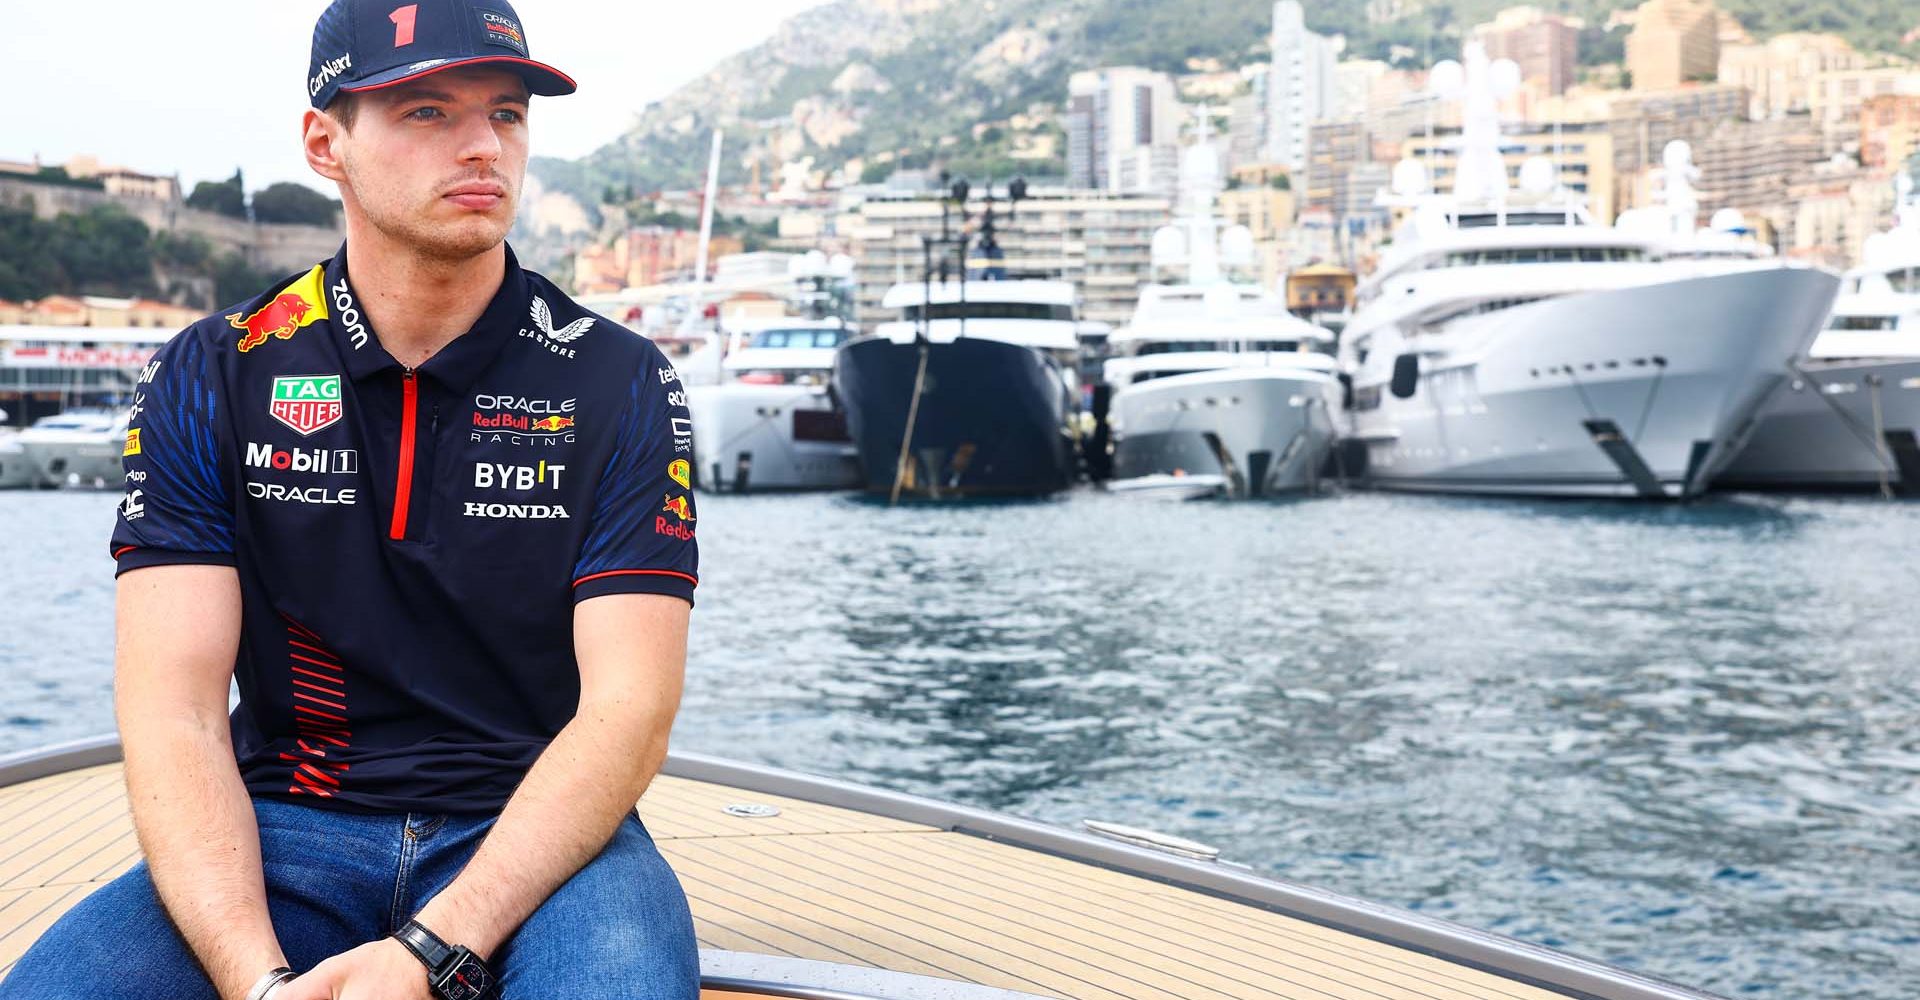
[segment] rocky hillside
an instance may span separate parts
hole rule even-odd
[[[1179,74],[1199,59],[1228,68],[1265,59],[1271,0],[837,0],[791,18],[764,44],[735,56],[646,109],[635,128],[581,161],[538,160],[533,169],[547,185],[595,206],[607,195],[695,185],[703,173],[708,137],[715,124],[728,130],[724,180],[738,183],[758,163],[764,185],[779,186],[778,165],[811,158],[811,170],[877,178],[900,166],[940,165],[973,176],[1058,173],[1064,170],[1064,144],[1058,112],[1071,71],[1105,65],[1138,64]],[[1309,28],[1346,37],[1348,55],[1398,59],[1403,65],[1457,54],[1463,31],[1515,0],[1319,0],[1305,4]],[[1838,31],[1864,49],[1920,55],[1920,11],[1911,0],[1721,0],[1757,38],[1788,30]],[[1589,20],[1582,42],[1583,62],[1618,59],[1625,29],[1604,30],[1609,12],[1634,7],[1638,0],[1535,0]]]

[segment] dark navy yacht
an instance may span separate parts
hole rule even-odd
[[[925,280],[894,285],[881,302],[899,318],[877,324],[873,332],[845,343],[837,351],[832,382],[859,455],[866,490],[895,497],[1040,496],[1066,489],[1076,478],[1079,395],[1072,365],[1078,351],[1075,288],[1067,281],[1011,277],[994,239],[991,200],[978,239],[979,257],[971,269],[964,260],[967,237],[928,239],[929,246],[943,242],[960,245],[963,280]]]

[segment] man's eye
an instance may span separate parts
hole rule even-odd
[[[513,110],[500,110],[495,113],[496,120],[508,123],[517,124],[524,121],[524,116],[521,112]]]
[[[424,120],[441,115],[439,109],[431,107],[421,107],[413,110],[407,113],[406,117],[411,119]]]

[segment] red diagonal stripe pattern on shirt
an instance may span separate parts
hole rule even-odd
[[[283,613],[287,626],[288,657],[296,734],[295,751],[281,753],[279,758],[291,765],[289,793],[330,798],[338,791],[349,765],[334,758],[350,747],[349,704],[344,668],[339,657],[328,649],[319,635]]]

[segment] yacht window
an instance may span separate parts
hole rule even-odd
[[[1427,321],[1419,328],[1419,332],[1438,332],[1439,328],[1465,317],[1490,313],[1539,301],[1543,296],[1506,298],[1486,301],[1445,314],[1437,318]]]
[[[1283,352],[1290,353],[1302,351],[1301,344],[1295,340],[1255,341],[1222,341],[1196,340],[1192,341],[1162,341],[1141,343],[1133,353],[1135,357],[1161,354],[1199,352],[1248,353]]]
[[[1897,329],[1897,316],[1835,316],[1827,329],[1833,330],[1856,331],[1881,331]]]
[[[1132,385],[1155,379],[1180,375],[1195,374],[1193,371],[1169,371],[1142,372],[1135,375],[1132,380]]]
[[[834,348],[845,339],[845,331],[835,328],[764,329],[753,337],[751,345],[757,348]]]
[[[1217,341],[1197,340],[1193,341],[1168,341],[1143,343],[1134,354],[1141,356],[1168,353],[1181,353],[1201,351],[1228,351],[1232,349],[1231,344]]]
[[[1645,259],[1644,251],[1634,248],[1565,247],[1561,248],[1500,248],[1450,252],[1446,258],[1446,265],[1455,267],[1466,266],[1555,262],[1567,262],[1636,261]]]
[[[1920,293],[1920,266],[1911,268],[1899,269],[1888,272],[1887,277],[1895,292],[1905,294],[1911,294]]]
[[[934,303],[928,313],[931,319],[1015,319],[1072,321],[1072,306],[1013,302],[971,301],[966,303]],[[921,318],[922,306],[915,303],[902,309],[902,318],[915,322]]]

